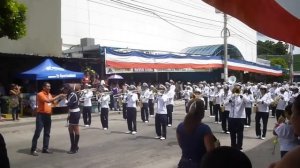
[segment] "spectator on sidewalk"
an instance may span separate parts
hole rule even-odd
[[[299,158],[300,154],[300,147],[296,147],[296,148],[292,150],[285,154],[283,158],[279,161],[271,164],[269,167],[270,168],[299,168],[300,166],[300,162]],[[296,136],[300,136],[300,95],[298,95],[295,99],[293,104],[292,106],[292,110],[291,123],[294,129],[294,132]]]
[[[10,94],[10,106],[13,120],[16,121],[14,120],[19,120],[19,119],[18,115],[19,117],[20,105],[20,101],[21,87],[16,84],[11,84],[10,87],[9,96]]]
[[[244,153],[237,149],[232,147],[224,146],[222,146],[217,148],[211,152],[206,153],[203,157],[200,168],[252,168],[252,166],[251,162],[247,156]]]
[[[7,153],[6,144],[4,139],[1,133],[0,134],[0,162],[1,168],[10,168],[9,158],[8,157]]]

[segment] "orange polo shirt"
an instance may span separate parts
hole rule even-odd
[[[37,95],[37,104],[38,106],[37,111],[38,113],[42,113],[51,114],[52,112],[52,105],[51,101],[50,103],[46,102],[50,100],[51,98],[52,100],[52,96],[51,94],[44,91],[40,91]]]

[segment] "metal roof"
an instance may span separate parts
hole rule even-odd
[[[184,53],[196,55],[213,56],[223,56],[224,54],[224,45],[222,44],[218,44],[220,45],[215,45],[199,46],[189,47],[182,50],[181,52]],[[233,45],[229,44],[228,45],[228,56],[229,54],[231,58],[235,58],[239,59],[244,60],[244,58],[240,51],[239,52],[238,48]]]

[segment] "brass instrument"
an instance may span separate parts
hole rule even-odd
[[[278,107],[277,106],[281,98],[281,95],[277,95],[271,103],[270,106],[274,107]]]
[[[226,105],[222,104],[220,106],[220,111],[223,112],[225,111],[225,106]]]

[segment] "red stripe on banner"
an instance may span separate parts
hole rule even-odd
[[[231,70],[242,71],[246,71],[250,72],[257,73],[265,75],[276,76],[282,76],[282,73],[276,73],[260,70],[254,69],[242,67],[232,66],[229,65],[228,68]]]
[[[106,64],[109,66],[116,68],[144,68],[163,69],[179,69],[183,68],[202,69],[207,69],[218,68],[222,68],[223,66],[223,64],[167,64],[149,63],[143,63],[125,62],[120,62],[108,61],[107,59]]]
[[[283,8],[274,0],[202,0],[205,2],[224,12],[229,14],[235,17],[240,20],[246,24],[250,27],[264,34],[273,38],[293,44],[300,47],[300,36],[299,38],[300,30],[300,20],[288,12]]]

